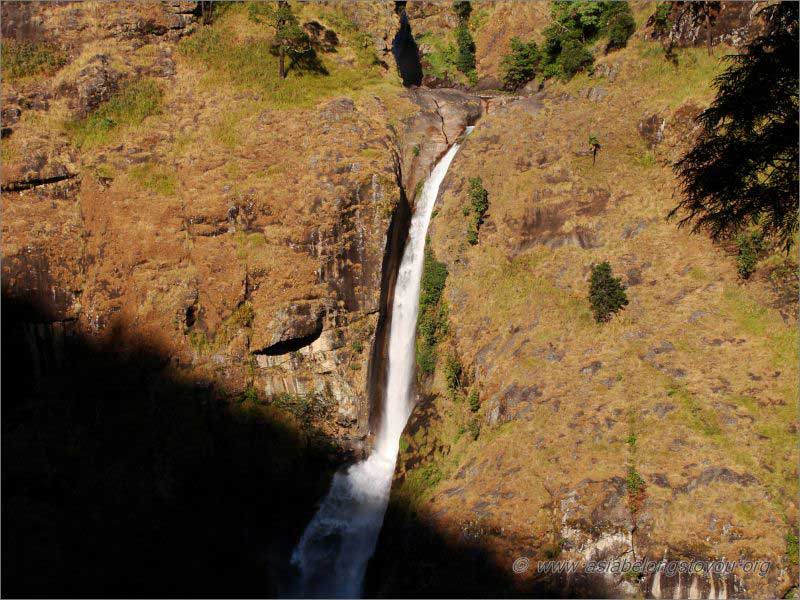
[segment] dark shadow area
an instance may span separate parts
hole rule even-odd
[[[506,574],[497,568],[485,552],[479,546],[469,547],[456,543],[449,543],[428,524],[423,517],[393,503],[390,507],[379,540],[377,550],[370,562],[365,583],[365,596],[397,598],[408,597],[445,598],[502,597],[531,597],[530,591],[526,594],[515,588],[510,566]],[[548,597],[543,591],[537,597]]]
[[[392,42],[392,52],[404,86],[418,86],[422,84],[423,72],[419,55],[419,49],[414,38],[405,8],[406,2],[398,0],[395,4],[395,10],[400,19],[400,27]]]
[[[376,435],[382,421],[383,405],[385,401],[389,344],[389,334],[391,327],[392,308],[394,301],[395,286],[408,234],[412,213],[403,187],[399,161],[396,167],[398,186],[400,190],[400,199],[392,217],[387,235],[387,244],[382,263],[381,293],[379,303],[379,316],[368,364],[367,396],[370,400],[369,428],[373,435]]]
[[[315,431],[294,429],[279,409],[204,382],[181,377],[179,368],[154,351],[137,348],[133,341],[99,343],[77,334],[73,322],[58,321],[34,303],[2,298],[2,590],[8,597],[268,597],[280,594],[289,573],[288,556],[329,483],[338,459],[329,439]]]
[[[305,336],[294,338],[279,342],[261,350],[254,351],[253,354],[272,356],[277,356],[297,351],[311,344],[321,336],[323,328],[323,324],[321,319],[313,332]]]
[[[315,50],[311,47],[304,52],[292,55],[288,66],[288,70],[293,70],[301,73],[305,72],[323,75],[328,75],[329,72]]]
[[[290,554],[330,483],[330,476],[342,460],[329,439],[312,429],[298,431],[287,425],[281,410],[203,381],[186,378],[166,357],[123,340],[98,343],[77,333],[73,322],[56,320],[32,303],[4,298],[2,305],[2,586],[6,597],[271,597],[291,594]],[[489,535],[503,535],[496,531],[447,535],[438,530],[429,516],[416,513],[392,503],[364,585],[366,597],[504,597],[603,596],[602,590],[577,594],[575,587],[548,587],[544,582],[522,583],[507,564],[497,564],[485,549]]]
[[[475,521],[464,525],[457,536],[445,535],[436,528],[430,515],[420,514],[393,499],[388,509],[375,554],[370,561],[365,582],[364,597],[410,598],[613,598],[618,594],[612,589],[607,589],[602,580],[582,575],[544,577],[536,574],[536,560],[531,558],[529,567],[521,576],[513,572],[513,557],[505,564],[499,564],[485,548],[492,538],[503,537],[507,543],[508,532]],[[531,556],[530,541],[519,540],[519,556]]]

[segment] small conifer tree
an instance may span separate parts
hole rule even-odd
[[[589,298],[596,322],[600,323],[609,321],[613,315],[627,305],[628,301],[625,291],[625,286],[621,283],[621,279],[613,277],[610,264],[606,261],[592,267]]]
[[[478,232],[482,224],[489,205],[488,198],[488,191],[484,188],[480,177],[474,177],[469,179],[469,196],[473,217],[468,226],[467,233],[467,242],[473,245],[478,244]]]

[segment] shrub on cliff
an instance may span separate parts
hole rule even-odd
[[[738,248],[736,261],[739,275],[744,279],[748,279],[755,270],[760,254],[764,246],[763,239],[759,233],[740,233],[735,240]]]
[[[448,314],[447,307],[442,298],[448,272],[445,264],[436,260],[428,242],[426,243],[422,278],[421,283],[417,329],[416,352],[417,365],[420,373],[428,375],[434,372],[436,364],[436,346],[442,337],[447,334]]]
[[[623,47],[635,29],[635,25],[629,5],[626,1],[610,1],[602,2],[586,0],[554,1],[551,11],[552,22],[544,31],[543,74],[547,77],[554,77],[568,79],[593,63],[593,58],[587,46],[600,38],[607,38],[606,52]]]
[[[472,214],[472,218],[468,226],[467,235],[467,240],[470,244],[474,245],[478,243],[478,233],[482,224],[489,205],[488,200],[488,191],[484,188],[480,177],[469,178],[469,190],[470,206]],[[468,216],[470,211],[466,211]]]
[[[628,40],[635,30],[635,22],[628,2],[611,2],[605,12],[603,19],[603,31],[607,39],[606,52],[625,47]]]
[[[501,66],[503,70],[503,81],[504,87],[508,90],[513,90],[517,89],[535,77],[537,68],[541,60],[541,56],[537,45],[535,41],[523,42],[517,37],[513,37],[510,42],[511,48],[511,52],[502,59]]]
[[[595,319],[599,323],[608,321],[617,312],[628,304],[625,288],[620,279],[613,277],[611,267],[608,261],[592,266],[589,297]]]
[[[557,62],[560,72],[564,78],[570,78],[586,67],[592,64],[593,58],[591,54],[580,40],[576,39],[569,39],[564,42]]]
[[[455,353],[451,353],[447,358],[444,371],[447,389],[453,399],[461,387],[461,378],[463,369],[460,361],[458,357]]]
[[[473,387],[469,394],[468,401],[469,407],[472,413],[476,413],[480,408],[480,400],[479,393],[477,387]]]

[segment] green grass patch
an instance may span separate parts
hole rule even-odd
[[[92,169],[94,174],[98,179],[108,181],[115,179],[117,174],[115,168],[111,165],[107,163],[101,163],[97,165]]]
[[[215,86],[231,84],[240,89],[259,92],[268,104],[278,107],[309,106],[317,100],[337,94],[357,91],[381,81],[382,77],[369,37],[349,24],[346,18],[333,11],[323,13],[330,19],[342,25],[340,30],[343,45],[349,47],[355,56],[354,64],[330,59],[322,54],[318,55],[328,73],[302,70],[287,60],[288,73],[286,79],[281,79],[278,69],[278,58],[273,51],[272,33],[269,28],[247,24],[243,26],[253,35],[237,36],[241,29],[236,19],[241,20],[246,7],[233,6],[213,25],[201,28],[181,41],[178,46],[180,53],[189,60],[198,63],[210,71],[208,83]]]
[[[705,48],[695,48],[675,49],[677,65],[666,59],[660,44],[651,42],[639,42],[639,55],[642,72],[640,77],[642,81],[647,81],[649,86],[655,93],[655,97],[669,109],[676,108],[690,100],[702,104],[714,96],[713,79],[723,70],[722,56],[727,53],[724,49],[717,49],[715,55],[709,56]]]
[[[220,144],[231,151],[241,144],[242,138],[240,128],[241,114],[234,112],[226,112],[219,120],[210,127],[210,135],[212,140]]]
[[[646,150],[638,157],[637,161],[637,165],[643,168],[647,168],[655,166],[656,162],[655,155],[652,150]]]
[[[798,564],[800,557],[798,556],[799,550],[798,535],[796,531],[789,531],[786,535],[786,553],[792,563],[796,565]]]
[[[421,501],[431,491],[438,485],[443,478],[443,473],[439,466],[436,462],[430,462],[421,465],[407,473],[400,490],[400,494],[408,502],[413,505]]]
[[[507,322],[520,314],[533,310],[547,316],[533,332],[537,339],[563,334],[564,328],[577,331],[596,328],[588,300],[584,296],[556,287],[545,273],[547,265],[543,263],[552,257],[552,251],[539,247],[517,257],[510,261],[497,254],[486,256],[471,284],[474,288],[472,292],[485,298],[484,306],[491,307],[489,316],[494,320]]]
[[[237,258],[241,260],[247,260],[250,256],[264,248],[266,244],[266,239],[263,233],[257,232],[250,233],[242,232],[237,232],[235,239],[235,241],[237,248]]]
[[[170,170],[151,162],[147,162],[132,168],[130,174],[131,179],[135,182],[142,188],[148,191],[164,196],[171,196],[175,195],[178,185],[177,179],[174,170]]]
[[[141,125],[145,118],[162,113],[163,91],[153,79],[138,79],[130,82],[122,88],[110,99],[84,118],[66,123],[65,127],[74,145],[81,148],[98,146],[111,142],[126,128]]]
[[[400,439],[399,444],[399,446],[400,452],[405,453],[409,450],[410,446],[410,443],[408,439],[404,434]]]
[[[190,331],[187,337],[190,346],[198,356],[204,356],[210,353],[212,345],[206,334],[201,331]]]
[[[67,63],[67,56],[65,52],[54,45],[44,42],[18,42],[11,39],[0,44],[0,53],[2,64],[3,77],[8,81],[15,81],[30,77],[52,75]]]
[[[704,436],[711,437],[718,436],[722,433],[715,414],[713,410],[705,407],[683,386],[674,383],[667,389],[667,395],[679,401],[683,413],[690,428]]]
[[[360,155],[365,158],[372,159],[377,158],[381,156],[381,151],[377,149],[373,148],[365,148],[360,151]]]
[[[8,164],[8,163],[18,159],[20,155],[18,148],[11,142],[9,138],[4,138],[0,144],[0,159],[4,164]]]
[[[798,352],[798,335],[796,330],[785,323],[777,311],[762,305],[748,295],[745,289],[738,286],[731,286],[726,288],[723,294],[723,306],[727,312],[744,332],[762,339],[773,355],[774,366],[782,368],[796,368],[796,359]]]

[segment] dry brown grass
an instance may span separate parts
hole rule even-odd
[[[421,496],[421,505],[435,512],[446,507],[449,523],[469,518],[474,504],[499,487],[516,495],[492,508],[494,522],[517,534],[534,537],[546,528],[540,521],[551,499],[544,486],[566,493],[584,479],[596,481],[625,475],[628,447],[625,442],[633,425],[637,436],[636,467],[647,483],[646,513],[651,544],[689,549],[702,536],[709,556],[750,556],[780,559],[784,552],[786,523],[796,520],[796,436],[790,428],[797,416],[797,334],[793,317],[784,318],[775,307],[776,291],[761,277],[744,284],[738,279],[732,256],[702,235],[693,235],[665,219],[676,200],[675,180],[669,165],[683,144],[673,114],[687,103],[702,105],[712,97],[711,78],[719,71],[722,48],[709,60],[704,49],[683,51],[678,68],[665,64],[657,46],[635,39],[628,48],[601,60],[620,67],[615,82],[582,76],[568,83],[552,85],[543,109],[533,115],[523,106],[485,117],[452,165],[432,230],[433,249],[450,270],[446,291],[456,348],[483,391],[482,430],[477,442],[453,435],[464,409],[439,394],[425,447],[450,449],[433,457],[443,476]],[[587,299],[589,265],[605,260],[627,281],[633,268],[641,282],[628,288],[629,305],[607,325],[593,322]],[[541,392],[526,415],[493,429],[485,422],[492,405],[510,385],[537,386]],[[467,201],[467,178],[479,175],[489,192],[490,210],[477,247],[465,243],[466,220],[460,207]],[[759,481],[749,486],[717,482],[688,493],[677,491],[709,467],[724,467]],[[650,151],[637,132],[638,120],[655,112],[667,117],[666,141]],[[560,220],[528,241],[523,218],[550,207]],[[591,231],[593,243],[584,248],[574,242],[551,248],[536,242]],[[471,461],[489,465],[464,482],[454,475]],[[586,153],[590,133],[603,144],[595,166]],[[600,84],[608,93],[600,103],[586,99],[582,90]],[[466,484],[466,495],[448,499],[440,491]],[[671,489],[653,485],[653,474],[666,474]],[[603,366],[592,376],[580,371],[595,360]],[[723,521],[735,529],[736,535],[722,534]],[[720,524],[716,530],[709,524],[713,514]],[[625,235],[641,223],[637,236]],[[545,358],[551,348],[558,359]],[[444,389],[439,378],[433,389]]]

